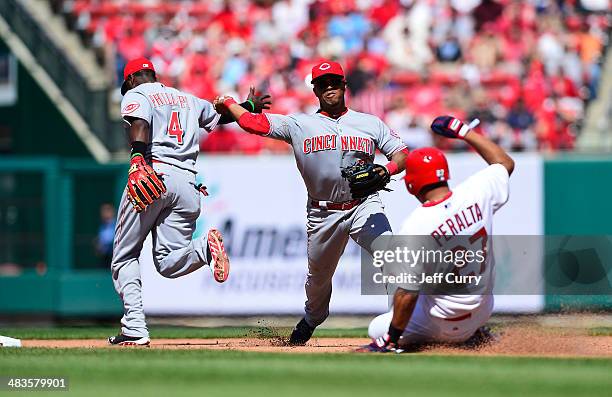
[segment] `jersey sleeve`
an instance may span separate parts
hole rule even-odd
[[[196,97],[196,101],[202,109],[199,118],[199,126],[209,132],[213,130],[217,125],[221,116],[221,115],[217,113],[213,106],[210,102]]]
[[[406,149],[406,146],[399,136],[386,125],[382,120],[378,120],[379,126],[379,134],[378,138],[377,145],[380,151],[390,160],[393,155],[397,152],[401,150]]]
[[[123,98],[121,105],[121,118],[129,125],[131,124],[128,119],[132,117],[142,119],[146,121],[150,124],[152,123],[152,108],[150,103],[146,96],[141,93],[134,90],[129,90]]]
[[[506,168],[500,164],[492,164],[483,170],[473,175],[470,179],[473,189],[484,192],[486,198],[491,201],[493,212],[495,212],[503,206],[507,201],[509,197],[509,174]]]
[[[292,141],[292,137],[300,130],[299,124],[295,116],[289,116],[276,114],[272,114],[266,113],[266,117],[267,117],[270,124],[270,131],[266,136],[277,139],[285,141],[289,143]]]

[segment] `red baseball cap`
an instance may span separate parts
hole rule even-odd
[[[344,78],[344,72],[342,67],[339,63],[331,61],[324,61],[315,65],[312,69],[312,78],[311,82],[320,77],[328,74],[340,76]]]
[[[126,81],[128,77],[132,74],[142,70],[152,70],[154,73],[155,71],[153,64],[148,58],[140,57],[129,61],[126,65],[123,73],[124,81],[121,87],[121,93],[123,96],[127,92]]]
[[[426,186],[449,180],[450,176],[448,162],[443,152],[436,148],[428,147],[416,149],[410,152],[405,162],[406,172],[404,179],[408,190],[411,194],[416,195]]]

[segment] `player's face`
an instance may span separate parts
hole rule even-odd
[[[134,83],[135,77],[132,73],[132,75],[129,75],[126,81],[126,86],[128,90],[129,90],[135,87]]]
[[[314,83],[314,90],[315,94],[319,99],[322,105],[324,104],[330,107],[336,106],[343,100],[345,88],[345,83],[342,77],[330,75],[332,76],[323,76],[318,78]]]

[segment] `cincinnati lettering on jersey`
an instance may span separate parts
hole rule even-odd
[[[149,94],[148,96],[154,107],[167,106],[180,106],[180,108],[189,108],[188,102],[186,97],[182,95],[176,95],[169,93],[162,92],[160,93]]]
[[[303,152],[306,154],[327,150],[334,150],[338,148],[338,136],[334,134],[326,134],[305,139],[303,145]],[[340,147],[342,151],[356,151],[365,153],[369,155],[373,155],[375,150],[374,143],[371,139],[363,137],[353,136],[342,136],[340,139]]]
[[[442,238],[447,241],[448,241],[454,236],[471,226],[475,223],[483,219],[482,212],[478,204],[474,203],[466,208],[462,209],[449,217],[432,232],[431,235],[439,246],[444,246],[441,242]]]

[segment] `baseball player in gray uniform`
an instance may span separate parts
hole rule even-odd
[[[158,83],[153,65],[146,57],[129,61],[124,70],[124,81],[121,91],[124,96],[121,106],[121,115],[127,125],[132,152],[127,186],[121,200],[116,229],[111,267],[114,286],[123,301],[124,311],[120,335],[109,337],[108,342],[113,345],[148,345],[150,341],[142,304],[140,267],[138,261],[145,238],[151,231],[153,247],[153,260],[158,272],[164,277],[175,278],[191,273],[205,265],[209,265],[216,281],[221,283],[228,279],[229,271],[229,260],[224,248],[220,232],[213,228],[201,238],[192,239],[200,209],[200,192],[205,194],[205,188],[196,184],[195,162],[199,151],[199,137],[201,128],[209,132],[219,123],[234,121],[218,114],[210,102]],[[262,105],[261,97],[250,96],[250,100],[242,105],[252,111],[261,111]]]
[[[388,176],[403,171],[407,150],[401,140],[377,117],[347,109],[344,98],[346,82],[341,64],[325,60],[312,68],[313,90],[320,103],[320,110],[314,114],[297,114],[288,116],[275,114],[252,114],[239,105],[230,97],[218,97],[214,104],[221,113],[229,112],[247,132],[285,141],[292,146],[298,168],[303,178],[308,192],[307,210],[307,237],[308,273],[305,285],[306,294],[305,315],[292,332],[289,343],[293,345],[303,345],[310,339],[315,328],[328,317],[332,286],[332,277],[350,236],[363,248],[371,253],[378,237],[392,233],[382,202],[377,192],[356,198],[352,194],[347,180],[342,177],[342,170],[357,163],[373,163],[377,147],[391,162],[375,167],[376,172]]]

